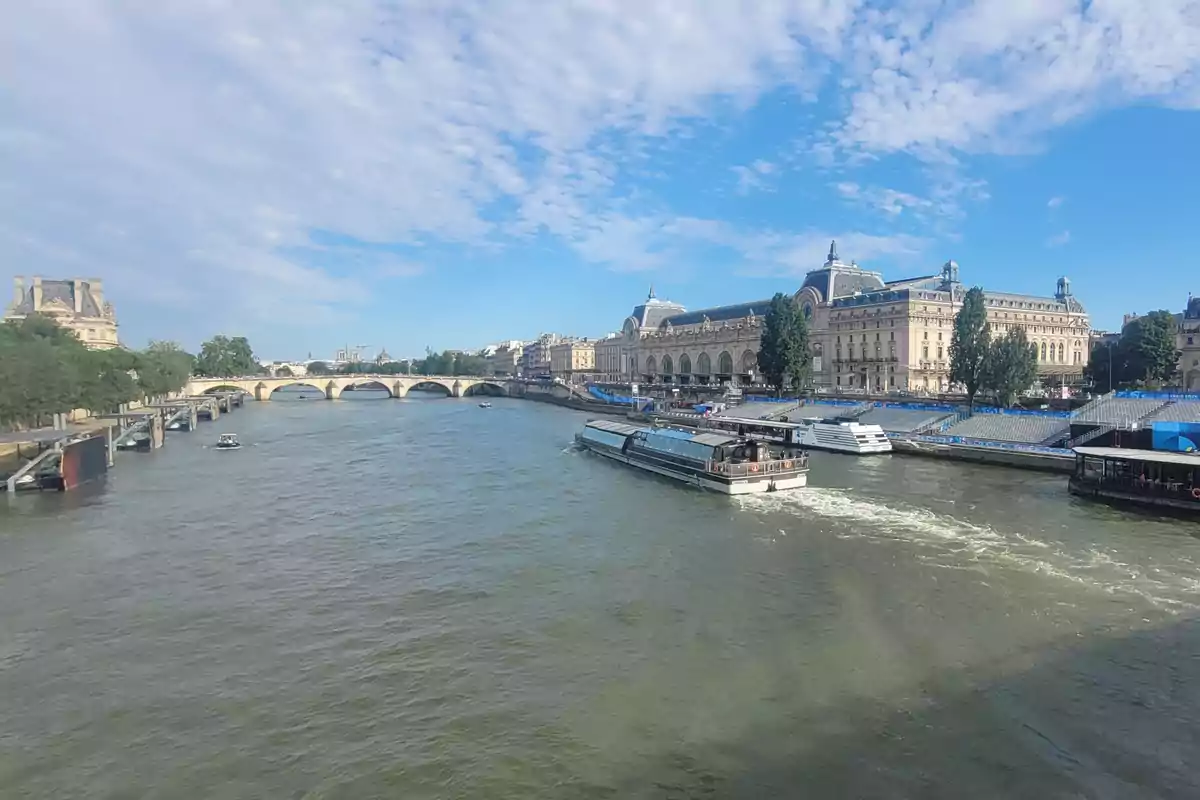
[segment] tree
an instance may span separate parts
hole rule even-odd
[[[1013,327],[1006,335],[990,342],[986,355],[982,386],[993,393],[999,405],[1007,407],[1012,405],[1017,395],[1031,386],[1037,378],[1037,358],[1033,344],[1028,341],[1024,329]]]
[[[278,367],[275,371],[275,377],[286,378],[294,377],[294,373],[288,366],[284,365],[285,366]]]
[[[0,424],[10,428],[38,427],[48,423],[50,415],[69,412],[76,407],[76,376],[59,350],[49,340],[20,341],[14,336],[0,341],[0,405]]]
[[[1128,382],[1129,370],[1126,351],[1118,340],[1099,343],[1091,352],[1085,372],[1097,390],[1110,391]]]
[[[199,376],[212,377],[237,377],[261,373],[261,367],[245,337],[227,337],[219,334],[203,344],[195,365],[195,374]]]
[[[768,383],[780,392],[789,385],[796,388],[803,384],[809,372],[810,360],[807,321],[792,297],[778,292],[772,299],[764,321],[757,361],[758,365]]]
[[[975,395],[983,384],[988,355],[991,344],[990,326],[987,320],[984,294],[981,287],[973,287],[966,293],[961,307],[956,315],[950,348],[950,382],[961,384],[965,387],[969,405],[973,409]]]
[[[332,371],[327,363],[323,361],[311,361],[306,365],[307,375],[322,376],[330,374]]]
[[[1174,316],[1169,311],[1159,310],[1132,320],[1123,330],[1121,336],[1121,347],[1126,358],[1127,378],[1145,385],[1160,385],[1171,382],[1177,371],[1179,354],[1175,346],[1176,325]]]
[[[162,341],[152,341],[147,348],[137,354],[135,366],[137,383],[144,398],[160,397],[182,390],[195,368],[195,358],[183,350],[176,342]]]

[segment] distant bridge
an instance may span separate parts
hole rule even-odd
[[[311,376],[283,378],[260,377],[222,378],[192,378],[184,391],[189,395],[199,395],[215,391],[241,391],[260,401],[268,401],[275,390],[290,386],[300,386],[315,389],[331,400],[338,399],[348,387],[386,390],[391,398],[403,398],[414,388],[439,387],[452,397],[461,397],[476,393],[485,386],[489,393],[509,394],[504,379],[466,376],[365,375]]]

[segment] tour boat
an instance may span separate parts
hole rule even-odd
[[[881,426],[860,424],[851,419],[812,417],[790,422],[728,416],[703,416],[692,414],[668,414],[657,417],[664,422],[740,435],[753,435],[779,441],[786,445],[841,453],[862,455],[892,452],[892,446]]]
[[[480,408],[490,408],[492,407],[492,403],[490,402],[485,401],[478,404]]]
[[[801,448],[767,441],[757,438],[712,431],[687,430],[676,428],[638,426],[612,420],[593,420],[576,435],[576,443],[585,449],[616,461],[702,488],[729,495],[736,495],[801,488],[807,484],[808,456]]]
[[[216,449],[229,450],[240,449],[241,445],[236,434],[226,433],[220,435],[216,444]]]

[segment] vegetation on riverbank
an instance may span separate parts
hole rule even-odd
[[[1156,389],[1168,385],[1177,377],[1179,352],[1176,348],[1176,323],[1174,315],[1170,311],[1159,310],[1133,320],[1126,325],[1116,341],[1102,342],[1091,351],[1086,373],[1099,390],[1127,388],[1143,388]]]
[[[757,362],[765,380],[778,392],[788,388],[798,390],[804,386],[810,371],[811,357],[807,321],[803,313],[791,296],[778,292],[773,298],[764,319]]]
[[[112,413],[122,404],[154,398],[181,390],[193,372],[193,357],[173,342],[154,342],[144,350],[134,351],[118,348],[107,350],[88,350],[76,336],[45,317],[30,315],[22,320],[0,323],[0,427],[9,430],[21,430],[50,424],[54,415],[84,409],[96,413]]]
[[[1014,326],[1003,336],[994,338],[986,314],[986,302],[982,287],[972,287],[965,295],[962,306],[955,317],[950,349],[950,381],[964,386],[969,404],[973,408],[976,395],[981,391],[990,393],[1000,406],[1011,406],[1019,394],[1033,385],[1037,378],[1037,357],[1034,344],[1028,341],[1024,329]]]
[[[488,367],[486,358],[482,355],[448,351],[439,354],[428,350],[425,358],[420,359],[380,362],[350,362],[335,369],[325,362],[315,361],[307,365],[307,375],[366,374],[389,375],[408,375],[478,376],[487,374]]]

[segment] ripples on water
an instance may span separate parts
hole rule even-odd
[[[505,399],[484,411],[470,401],[414,400],[251,405],[218,424],[251,446],[235,454],[205,449],[216,428],[174,436],[159,454],[126,454],[104,485],[66,496],[27,497],[0,511],[0,797],[337,798],[1195,797],[1199,792],[1200,637],[1195,625],[1200,556],[1194,525],[1126,514],[1068,500],[1060,478],[918,460],[815,455],[810,490],[729,501],[641,475],[570,448],[581,414]]]

